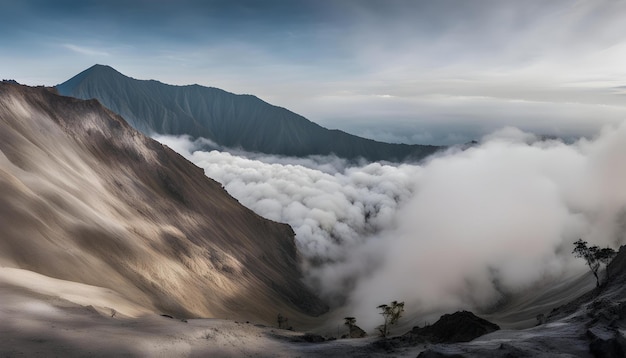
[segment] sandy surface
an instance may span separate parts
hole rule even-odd
[[[102,357],[305,357],[387,356],[386,352],[373,350],[370,346],[377,338],[341,340],[316,343],[304,342],[303,332],[292,332],[249,322],[243,322],[215,319],[197,319],[183,320],[165,317],[150,313],[129,317],[129,313],[137,314],[140,309],[123,300],[112,290],[59,280],[22,270],[0,268],[0,357],[64,357],[79,356]],[[419,351],[419,347],[397,350],[395,356],[415,356]],[[115,307],[117,313],[112,317],[111,307]],[[93,296],[93,305],[84,305],[90,301]]]
[[[489,334],[468,343],[440,345],[408,344],[397,337],[384,342],[375,336],[362,339],[342,339],[311,343],[306,333],[279,329],[263,325],[253,321],[237,321],[217,319],[193,319],[185,320],[157,315],[123,299],[117,292],[109,289],[56,279],[24,270],[2,267],[0,271],[0,357],[67,357],[78,356],[101,357],[375,357],[414,357],[427,348],[441,352],[461,354],[465,357],[491,357],[518,356],[522,351],[533,356],[589,357],[589,342],[585,337],[591,319],[584,305],[561,318],[543,325],[521,330],[506,329]]]
[[[0,357],[69,357],[78,356],[101,357],[389,357],[414,357],[427,348],[441,352],[461,354],[465,357],[491,357],[518,356],[523,351],[534,357],[589,357],[589,342],[584,338],[586,329],[583,310],[579,310],[559,321],[523,330],[502,330],[486,335],[468,343],[443,345],[405,344],[393,340],[383,341],[376,337],[360,339],[342,339],[316,343],[306,342],[306,333],[289,331],[266,326],[257,323],[214,319],[196,319],[184,320],[156,315],[152,313],[132,317],[125,315],[133,306],[121,301],[116,293],[106,289],[53,279],[24,271],[2,268],[0,274]],[[90,299],[82,293],[94,294],[94,302],[101,305],[85,305]],[[111,305],[121,310],[112,317]],[[21,281],[26,278],[35,278],[31,281]]]

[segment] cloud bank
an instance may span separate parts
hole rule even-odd
[[[193,150],[205,140],[192,142],[186,137],[157,136],[156,139],[169,146],[205,170],[206,174],[224,185],[227,191],[245,205],[268,219],[289,223],[295,229],[298,246],[308,263],[334,262],[344,259],[348,252],[364,243],[371,236],[393,225],[396,212],[403,201],[411,196],[414,188],[414,177],[419,174],[420,167],[405,165],[397,166],[372,163],[357,167],[349,167],[346,161],[336,157],[291,158],[250,154],[255,160],[221,151],[202,152]]]
[[[157,137],[204,169],[207,175],[224,184],[225,188],[241,202],[267,218],[288,223],[294,227],[308,282],[333,304],[346,306],[365,328],[373,328],[381,320],[375,309],[377,305],[394,300],[405,300],[408,315],[419,316],[459,309],[485,308],[508,295],[528,288],[538,281],[556,279],[567,272],[585,273],[583,262],[571,256],[572,243],[581,237],[596,245],[616,247],[623,242],[626,222],[626,125],[607,127],[593,139],[582,139],[570,145],[556,140],[543,141],[516,128],[507,128],[485,137],[479,145],[465,150],[452,149],[419,165],[399,165],[372,163],[352,167],[338,158],[309,158],[290,165],[290,159],[256,155],[254,159],[216,151],[208,152],[196,151],[197,144],[187,138]]]

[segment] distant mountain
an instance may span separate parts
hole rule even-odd
[[[233,148],[241,148],[247,151],[293,156],[324,155],[332,154],[349,159],[364,158],[372,161],[385,160],[396,161],[421,159],[439,149],[435,146],[396,144],[384,143],[355,136],[339,130],[326,129],[287,109],[271,105],[252,95],[237,95],[215,88],[196,85],[180,86],[167,85],[153,80],[139,80],[127,77],[108,66],[95,65],[56,87],[60,94],[83,99],[95,98],[107,107],[125,118],[132,126],[145,133],[153,133],[179,135],[187,134],[195,138],[200,137],[208,138],[222,146]]]
[[[58,279],[106,288],[149,311],[187,317],[208,317],[260,319],[273,324],[278,311],[295,321],[308,315],[317,315],[326,311],[326,306],[301,282],[293,231],[289,226],[264,219],[240,204],[217,183],[204,175],[203,171],[167,147],[139,133],[118,116],[94,100],[87,101],[56,95],[52,89],[36,88],[0,82],[0,263],[0,267],[27,270]],[[87,297],[87,304],[98,305],[97,297]],[[113,301],[109,307],[122,311]]]

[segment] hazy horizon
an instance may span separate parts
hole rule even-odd
[[[33,0],[17,2],[1,1],[0,77],[31,85],[57,85],[96,63],[109,65],[126,75],[140,79],[153,79],[172,84],[197,84],[216,87],[235,93],[253,94],[270,103],[290,109],[319,124],[381,141],[444,145],[464,143],[510,125],[535,134],[573,138],[596,135],[603,126],[620,124],[626,113],[624,101],[626,41],[621,34],[626,33],[626,3],[612,0],[589,1],[414,1],[230,1],[46,1]]]

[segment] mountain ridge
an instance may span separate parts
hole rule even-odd
[[[189,135],[194,138],[207,138],[224,147],[242,149],[246,151],[289,156],[329,155],[333,154],[346,159],[364,158],[371,161],[394,161],[419,160],[441,149],[436,146],[385,143],[355,136],[339,130],[327,129],[285,108],[272,105],[251,94],[235,94],[213,87],[207,87],[196,84],[179,86],[170,85],[154,80],[139,80],[125,76],[110,66],[94,65],[55,87],[62,95],[85,99],[96,98],[104,105],[127,119],[132,126],[147,134]]]
[[[96,100],[83,100],[57,95],[51,89],[0,83],[0,224],[4,231],[0,238],[0,266],[29,270],[54,278],[112,289],[147,310],[185,317],[253,317],[272,323],[277,312],[287,313],[294,322],[325,312],[328,307],[302,284],[293,230],[287,225],[264,219],[242,205],[225,191],[220,184],[205,176],[203,171],[167,147],[145,136],[128,125],[123,118],[104,107]]]

